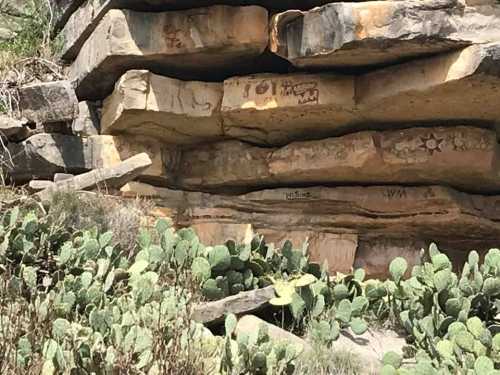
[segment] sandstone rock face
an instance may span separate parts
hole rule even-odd
[[[407,276],[410,276],[410,272],[414,265],[420,265],[420,249],[428,248],[429,244],[425,241],[409,237],[403,238],[392,238],[388,237],[368,238],[363,239],[358,246],[356,257],[354,264],[354,268],[363,268],[369,277],[374,278],[384,279],[388,277],[388,265],[395,257],[404,257],[408,264]]]
[[[480,124],[492,126],[500,119],[500,108],[497,104],[500,97],[500,43],[471,46],[460,51],[382,69],[356,77],[344,76],[340,79],[322,74],[300,75],[267,75],[233,79],[226,82],[222,109],[225,135],[264,145],[284,144],[293,140],[317,138],[344,133],[358,129],[382,129],[428,123],[467,124]]]
[[[78,116],[78,102],[73,88],[71,82],[67,81],[55,81],[55,82],[31,84],[22,87],[18,90],[20,99],[19,106],[23,117],[30,121],[38,124],[71,121]]]
[[[9,162],[9,176],[19,184],[34,178],[39,179],[51,179],[56,172],[67,172],[77,174],[93,169],[113,166],[138,153],[147,152],[152,161],[152,165],[143,172],[142,178],[147,181],[155,181],[164,179],[162,149],[160,145],[153,141],[139,138],[132,143],[122,137],[102,136],[92,136],[87,138],[58,134],[35,134],[20,144],[12,143],[8,145],[8,150],[12,159],[12,166]]]
[[[308,254],[311,261],[324,265],[328,265],[329,272],[333,275],[337,272],[348,273],[352,271],[358,246],[358,238],[357,234],[339,234],[313,231],[273,230],[262,228],[258,233],[264,236],[266,242],[282,246],[285,241],[290,240],[295,248],[302,248],[304,243],[308,243]]]
[[[68,20],[62,32],[64,36],[64,41],[62,55],[63,59],[70,61],[74,60],[78,54],[86,40],[90,37],[106,13],[112,9],[126,9],[144,11],[164,11],[204,7],[223,4],[232,6],[241,5],[260,5],[270,9],[275,9],[282,10],[290,8],[295,9],[307,9],[327,3],[330,0],[285,0],[281,1],[265,0],[241,0],[239,1],[229,0],[132,0],[91,0],[86,2],[74,12]]]
[[[452,50],[474,43],[486,43],[500,40],[500,25],[497,20],[500,15],[500,6],[464,7],[463,3],[456,0],[406,0],[404,1],[372,1],[356,3],[333,3],[304,12],[292,10],[274,16],[271,25],[271,51],[289,60],[298,67],[345,67],[387,64],[414,57]]]
[[[103,133],[110,134],[129,133],[150,136],[167,143],[195,143],[201,141],[213,140],[222,137],[222,123],[220,115],[220,104],[222,100],[222,84],[218,83],[194,82],[187,82],[160,76],[144,71],[133,70],[128,72],[117,82],[113,94],[104,101],[103,115],[101,124]]]
[[[222,112],[225,133],[230,136],[263,144],[284,143],[289,140],[304,137],[309,138],[312,131],[316,135],[337,133],[345,130],[356,121],[354,112],[355,104],[355,82],[354,77],[331,74],[305,74],[275,75],[266,74],[246,77],[237,77],[229,79],[224,82],[224,95],[222,103]]]
[[[450,185],[472,191],[500,191],[498,169],[496,134],[492,131],[478,128],[459,126],[453,127],[412,128],[396,131],[354,133],[340,137],[314,141],[296,142],[280,148],[263,148],[234,141],[223,142],[212,145],[200,145],[183,151],[178,164],[169,166],[169,179],[177,187],[190,190],[213,191],[233,189],[247,190],[261,187],[306,184],[310,185],[333,184],[383,184],[387,183],[426,184],[439,184]]]
[[[264,51],[268,43],[268,24],[267,11],[263,8],[254,6],[244,7],[215,6],[182,11],[154,13],[114,10],[109,11],[84,45],[69,72],[71,78],[77,81],[77,94],[80,100],[103,98],[111,92],[114,84],[120,76],[130,69],[146,69],[156,72],[164,72],[170,75],[183,72],[190,76],[202,76],[205,71],[224,76],[236,68],[236,64],[249,64]]]
[[[149,197],[154,198],[158,205],[171,209],[178,225],[185,226],[203,223],[247,223],[252,225],[254,232],[269,231],[287,232],[320,232],[338,234],[357,234],[361,250],[365,240],[377,244],[379,237],[404,238],[414,238],[429,243],[435,240],[445,248],[446,244],[453,244],[453,249],[482,248],[495,244],[500,233],[500,196],[485,196],[462,193],[446,187],[432,186],[421,187],[381,186],[365,187],[353,186],[332,188],[324,187],[264,190],[237,196],[224,196],[201,193],[177,191],[163,188],[149,188]],[[133,191],[146,191],[140,186],[129,184],[127,188],[129,195]],[[391,246],[403,247],[400,242],[390,240]],[[380,246],[384,250],[390,245]],[[274,241],[279,241],[280,237],[275,237]]]

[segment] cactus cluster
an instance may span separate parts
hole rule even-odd
[[[236,326],[237,319],[233,314],[229,314],[226,318],[225,324],[226,332],[226,337],[225,346],[221,360],[220,373],[227,374],[272,375],[279,374],[293,374],[296,362],[304,348],[302,346],[290,343],[285,340],[279,341],[273,340],[269,337],[267,324],[263,324],[250,334],[242,333],[237,333],[235,341],[233,338]]]
[[[470,253],[461,273],[457,275],[452,269],[452,264],[447,256],[433,244],[425,256],[429,259],[421,265],[413,268],[410,279],[404,280],[403,276],[407,271],[407,265],[403,258],[396,258],[390,265],[392,279],[385,282],[388,298],[387,302],[391,311],[398,316],[402,325],[412,337],[414,350],[419,360],[415,371],[420,374],[424,365],[428,370],[424,373],[451,373],[490,374],[498,373],[494,366],[500,364],[500,326],[497,317],[500,305],[500,250],[492,249],[485,255],[483,265],[479,261],[479,254],[474,251]],[[385,373],[394,373],[395,366],[387,362]],[[408,369],[399,369],[399,373],[408,373]]]
[[[286,241],[281,249],[275,249],[273,244],[266,244],[262,236],[256,236],[248,245],[237,245],[232,239],[221,246],[208,247],[192,261],[192,273],[202,284],[202,292],[207,300],[216,300],[245,291],[251,290],[268,286],[272,284],[275,277],[280,278],[309,271],[315,269],[319,270],[319,266],[308,262],[306,251],[293,249],[290,242]]]

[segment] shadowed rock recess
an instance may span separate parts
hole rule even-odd
[[[500,173],[498,133],[500,117],[500,4],[489,0],[454,0],[335,2],[320,0],[147,0],[98,0],[78,1],[52,0],[59,10],[55,22],[64,38],[63,58],[68,64],[68,81],[32,85],[19,90],[20,119],[1,120],[6,149],[3,153],[4,169],[15,183],[26,183],[34,179],[50,185],[58,173],[72,173],[74,181],[93,179],[81,186],[95,186],[94,170],[118,170],[131,177],[119,164],[139,153],[152,162],[133,170],[137,179],[122,187],[119,194],[126,199],[142,196],[157,202],[156,215],[171,216],[177,227],[192,226],[205,244],[216,245],[230,238],[247,243],[255,232],[264,234],[268,242],[282,243],[289,238],[297,247],[307,240],[311,257],[321,262],[327,260],[332,271],[348,272],[353,267],[364,267],[369,276],[385,277],[390,260],[403,255],[411,265],[419,263],[419,249],[436,240],[458,265],[465,250],[497,247],[500,236]]]

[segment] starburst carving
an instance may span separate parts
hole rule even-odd
[[[432,132],[429,136],[425,137],[420,137],[420,139],[422,143],[419,147],[427,152],[431,155],[432,155],[436,152],[442,152],[442,151],[441,147],[444,140],[445,139],[438,139]]]

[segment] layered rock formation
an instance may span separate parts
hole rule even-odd
[[[34,178],[50,179],[61,171],[76,174],[99,168],[112,167],[137,153],[146,152],[153,163],[135,181],[121,188],[122,197],[144,196],[157,201],[156,215],[170,215],[177,226],[193,226],[204,243],[215,244],[232,238],[245,243],[255,231],[278,243],[290,238],[298,247],[307,239],[312,259],[327,261],[332,271],[348,272],[352,267],[364,267],[371,276],[384,277],[391,258],[403,255],[411,265],[419,262],[419,249],[436,240],[459,264],[462,251],[496,246],[500,233],[500,176],[497,126],[500,122],[500,5],[488,0],[373,1],[353,3],[318,0],[249,0],[205,1],[153,0],[96,0],[69,2],[54,0],[61,10],[56,24],[65,37],[63,57],[68,63],[69,82],[20,88],[21,112],[26,118],[5,124],[10,177],[19,184]]]

